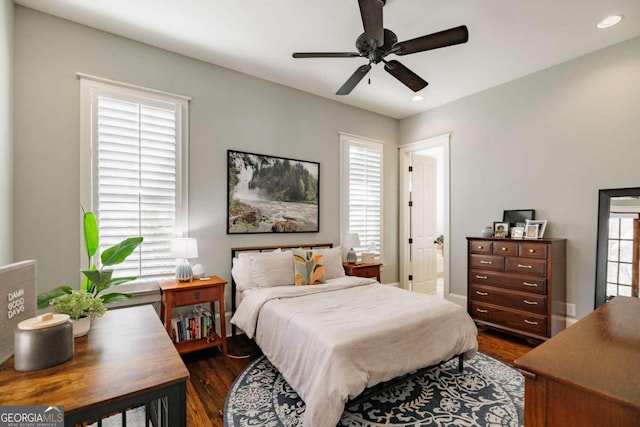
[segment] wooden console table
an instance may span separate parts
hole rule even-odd
[[[627,426],[640,426],[640,299],[618,296],[573,325],[515,361],[516,365],[525,377],[525,427],[546,426],[550,427]]]
[[[178,352],[182,354],[214,347],[220,346],[223,355],[227,354],[224,296],[224,289],[227,282],[215,275],[205,279],[195,279],[190,282],[180,282],[176,280],[160,283],[162,294],[160,318],[165,325],[167,333],[171,336],[171,328],[172,310],[176,307],[200,304],[208,304],[211,310],[212,318],[216,319],[215,301],[219,302],[218,319],[220,326],[220,336],[215,331],[215,326],[208,337],[183,341],[175,343]]]
[[[60,365],[40,370],[25,372],[14,371],[13,356],[0,366],[0,406],[36,405],[41,406],[64,406],[65,426],[87,425],[109,415],[140,406],[147,405],[147,413],[162,426],[186,426],[186,383],[189,373],[151,305],[133,307],[109,310],[103,317],[94,320],[88,335],[74,340],[74,357]],[[165,403],[158,405],[158,399],[164,399]]]
[[[367,278],[376,278],[380,283],[381,281],[380,269],[382,264],[377,262],[375,263],[343,263],[343,266],[347,275],[351,276],[355,276]]]

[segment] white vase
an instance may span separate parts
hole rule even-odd
[[[72,320],[73,326],[73,332],[74,338],[83,336],[87,334],[90,328],[90,321],[91,321],[90,317],[84,317],[77,320]]]

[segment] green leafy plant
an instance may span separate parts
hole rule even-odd
[[[438,245],[439,246],[443,246],[444,242],[444,237],[445,236],[441,235],[437,237],[435,241],[434,239],[434,244]]]
[[[93,261],[93,257],[97,254],[99,243],[98,225],[95,216],[92,212],[84,212],[83,219],[84,242],[89,266],[89,270],[82,270],[84,277],[80,287],[80,292],[74,290],[69,286],[60,286],[49,291],[38,295],[37,305],[40,310],[52,305],[55,312],[72,314],[66,311],[56,311],[59,298],[66,297],[62,302],[69,311],[74,301],[79,304],[81,300],[77,297],[67,297],[76,293],[80,294],[84,293],[88,296],[99,301],[102,305],[113,302],[121,301],[131,298],[131,294],[118,293],[114,292],[103,294],[106,289],[135,279],[135,277],[112,278],[113,270],[109,267],[122,263],[142,242],[144,237],[136,237],[128,238],[117,244],[103,251],[100,256],[102,268],[98,269]],[[89,316],[88,312],[79,317]],[[93,317],[98,317],[94,313]]]
[[[92,319],[102,316],[107,310],[105,305],[101,298],[96,298],[91,294],[82,290],[78,291],[74,290],[71,293],[62,295],[55,298],[52,310],[55,313],[59,313],[68,314],[72,320],[77,320],[83,317],[89,317]]]

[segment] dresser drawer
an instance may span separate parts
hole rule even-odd
[[[504,262],[505,258],[500,256],[492,255],[470,255],[470,263],[472,268],[493,270],[502,271],[504,270]]]
[[[540,335],[547,335],[547,317],[508,309],[479,303],[472,301],[470,306],[472,318],[513,329]]]
[[[515,242],[503,241],[505,242],[493,242],[492,248],[493,254],[497,255],[510,256],[517,256],[518,244]]]
[[[505,288],[517,291],[530,292],[541,294],[546,294],[547,292],[546,279],[532,276],[526,277],[526,276],[511,274],[502,274],[483,271],[471,270],[469,279],[471,284],[478,284],[494,286]]]
[[[527,242],[520,242],[518,245],[518,256],[528,258],[547,259],[547,245],[543,243]]]
[[[525,258],[513,258],[511,257],[506,259],[505,271],[510,272],[528,274],[540,276],[546,276],[546,260],[539,259]]]
[[[202,303],[200,302],[205,301],[217,300],[218,296],[218,290],[215,288],[205,288],[201,289],[195,289],[180,291],[173,291],[174,301],[174,306],[190,305]]]
[[[492,253],[492,242],[488,241],[476,240],[469,240],[469,252],[473,254],[487,254],[487,255]]]
[[[538,314],[545,315],[547,311],[547,297],[541,295],[526,293],[510,291],[498,288],[476,285],[471,285],[469,298],[473,301],[501,306],[508,308],[520,310]]]

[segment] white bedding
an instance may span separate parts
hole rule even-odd
[[[463,353],[466,360],[472,358],[477,349],[477,331],[475,325],[464,309],[440,298],[418,294],[380,284],[372,280],[348,276],[331,280],[327,284],[297,287],[291,286],[257,289],[244,292],[243,300],[231,321],[258,344],[266,356],[305,402],[306,406],[303,422],[304,427],[336,426],[343,412],[346,401],[359,395],[366,388],[423,367],[433,365]]]

